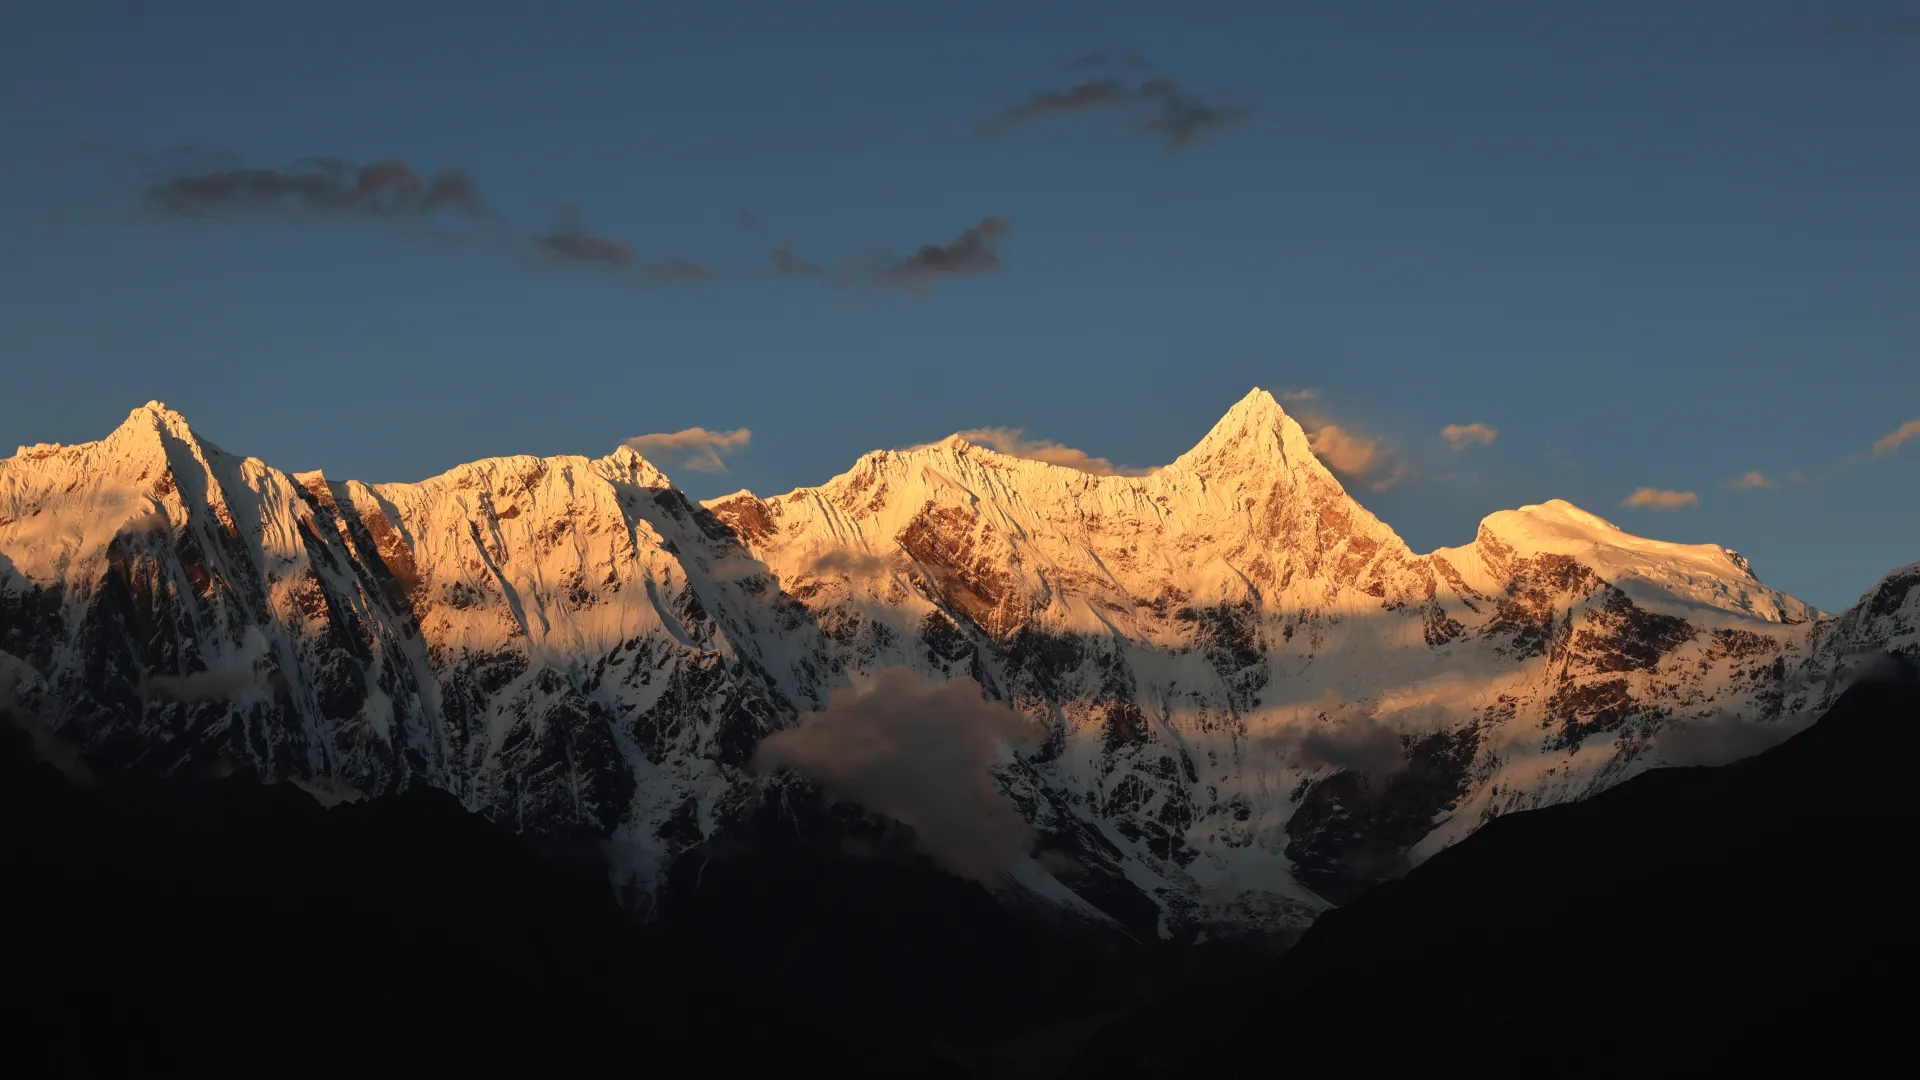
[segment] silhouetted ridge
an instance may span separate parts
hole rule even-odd
[[[1124,1020],[1102,1033],[1076,1075],[1272,1075],[1278,1068],[1493,1076],[1750,1074],[1762,1067],[1810,1067],[1830,1075],[1858,1074],[1883,1055],[1910,1056],[1904,1030],[1919,999],[1912,982],[1920,954],[1920,879],[1915,860],[1920,813],[1909,778],[1920,744],[1920,686],[1911,663],[1890,663],[1888,672],[1850,688],[1815,726],[1766,753],[1725,767],[1654,770],[1586,801],[1503,817],[1410,873],[1323,917],[1268,975]],[[1141,1035],[1156,1029],[1183,1034],[1161,1042]],[[1225,1042],[1195,1033],[1233,1031]]]

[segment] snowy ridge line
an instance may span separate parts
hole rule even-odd
[[[1828,616],[1762,583],[1732,550],[1643,539],[1560,500],[1488,515],[1471,544],[1418,555],[1348,494],[1272,395],[1253,390],[1180,459],[1145,476],[1099,476],[997,453],[957,437],[909,450],[872,452],[826,484],[764,499],[744,491],[696,505],[630,447],[604,457],[492,457],[410,485],[338,481],[227,454],[154,402],[99,442],[28,447],[0,463],[0,659],[25,710],[94,767],[164,773],[229,764],[361,793],[431,784],[480,813],[526,832],[597,837],[614,856],[622,890],[641,897],[678,852],[764,828],[767,784],[748,767],[759,742],[897,667],[934,682],[965,677],[1036,725],[1037,742],[997,758],[993,781],[1034,837],[1005,869],[1022,892],[1170,937],[1288,929],[1510,811],[1584,797],[1648,767],[1749,753],[1812,720],[1867,654],[1920,649],[1920,563],[1895,572],[1846,612]],[[912,716],[886,752],[912,755]]]

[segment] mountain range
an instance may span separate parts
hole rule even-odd
[[[1562,501],[1491,514],[1468,545],[1419,555],[1350,496],[1272,395],[1255,389],[1180,459],[1145,476],[1100,476],[995,452],[960,439],[868,454],[820,487],[694,502],[630,447],[606,457],[488,458],[416,484],[368,484],[282,470],[222,450],[152,402],[99,442],[25,447],[0,463],[0,696],[69,771],[166,778],[245,772],[301,785],[323,803],[437,788],[469,810],[543,843],[597,845],[629,907],[655,905],[679,856],[789,829],[829,831],[853,848],[877,835],[846,812],[886,821],[936,863],[1023,901],[1145,939],[1293,933],[1509,813],[1586,799],[1656,765],[1722,764],[1780,742],[1829,708],[1872,656],[1920,654],[1920,563],[1893,572],[1844,613],[1825,614],[1764,585],[1732,550],[1641,539]]]

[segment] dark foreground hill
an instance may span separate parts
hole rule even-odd
[[[555,861],[431,789],[324,809],[300,789],[245,781],[76,783],[36,758],[24,731],[0,724],[0,866],[4,872],[7,1059],[20,1075],[171,1075],[239,1070],[332,1075],[368,1071],[614,1067],[638,1075],[974,1075],[993,1046],[1102,1001],[1111,972],[1160,954],[1076,937],[1011,913],[984,889],[907,856],[847,857],[832,830],[744,852],[693,852],[677,864],[658,919],[644,927],[616,905],[601,864]]]
[[[1910,1071],[1920,940],[1920,796],[1912,777],[1920,749],[1920,687],[1910,664],[1850,689],[1817,724],[1767,753],[1723,767],[1654,770],[1585,802],[1504,817],[1413,871],[1323,918],[1270,970],[1127,1017],[1096,1036],[1074,1067],[1081,1076],[1469,1075],[1474,1076],[1740,1075],[1785,1070],[1804,1075],[1891,1075]]]

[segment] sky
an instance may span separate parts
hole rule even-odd
[[[225,449],[340,478],[416,481],[481,456],[609,452],[629,438],[696,497],[824,483],[866,452],[973,430],[989,444],[1124,469],[1169,463],[1254,385],[1281,395],[1358,498],[1420,551],[1468,542],[1488,512],[1563,497],[1640,535],[1738,549],[1764,580],[1831,611],[1920,554],[1920,422],[1920,365],[1920,3],[1732,3],[732,4],[104,4],[13,5],[0,29],[0,437],[7,445],[99,439],[147,399],[164,400]]]

